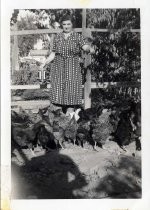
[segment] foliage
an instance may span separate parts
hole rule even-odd
[[[79,28],[82,27],[82,10],[80,9],[46,9],[42,10],[44,9],[39,10],[31,9],[32,12],[34,12],[38,15],[42,12],[46,13],[47,14],[51,17],[52,14],[56,15],[55,16],[55,20],[60,23],[61,23],[61,20],[63,16],[67,14],[71,15],[73,20],[74,26],[75,27]],[[51,21],[52,23],[52,18]],[[39,27],[40,29],[40,24]]]
[[[139,29],[140,27],[140,10],[138,9],[88,9],[87,12],[87,27],[92,28],[108,28],[112,29],[130,28]]]
[[[119,31],[121,32],[101,33],[95,33],[93,34],[94,40],[93,42],[96,47],[96,52],[92,57],[92,61],[90,66],[89,67],[91,71],[93,78],[97,82],[116,81],[114,82],[125,81],[140,81],[140,67],[141,69],[140,62],[140,35],[137,33],[132,33],[124,31]]]
[[[34,44],[35,44],[40,37],[40,35],[39,34],[36,34],[32,35],[18,36],[18,40],[19,54],[21,56],[27,56],[29,53],[31,49],[33,49]],[[33,30],[37,29],[37,27],[35,23],[35,21],[36,19],[34,15],[27,15],[27,16],[23,18],[24,17],[19,18],[21,19],[17,21],[17,29],[20,30],[24,30],[35,29]]]
[[[40,83],[38,81],[38,71],[36,70],[32,70],[26,69],[24,70],[14,71],[14,73],[12,77],[13,83],[13,85],[25,85],[32,84],[36,84]]]
[[[92,80],[96,80],[96,82],[115,81],[140,81],[140,39],[140,35],[137,33],[131,33],[126,31],[127,29],[136,28],[140,28],[140,9],[87,9],[87,27],[94,28],[120,29],[118,31],[112,31],[105,33],[101,33],[95,32],[92,34],[93,38],[93,43],[96,47],[96,54],[92,56],[92,62],[89,67],[91,71],[92,75]],[[16,23],[19,30],[43,28],[52,28],[54,20],[61,24],[61,19],[64,14],[69,14],[73,17],[74,23],[74,27],[82,27],[82,9],[32,9],[28,10],[14,10],[11,20],[11,28],[13,31]],[[38,35],[34,34],[36,35],[18,36],[19,44],[19,56],[26,56],[30,51],[33,47],[36,42],[39,38],[44,40],[44,44],[43,49],[50,49],[50,40],[44,35]],[[46,14],[49,18],[49,26],[45,26],[41,21],[40,18]],[[82,68],[82,72],[85,78],[86,71],[87,69]],[[23,18],[19,13],[25,13]],[[47,70],[50,71],[50,65]]]
[[[122,107],[123,108],[128,107],[128,105],[131,101],[138,102],[141,100],[141,92],[140,87],[108,87],[110,88],[102,89],[92,89],[91,95],[92,103],[92,107],[96,107],[100,105],[104,107],[104,108],[108,108],[113,106],[114,105],[120,108]]]
[[[50,92],[49,94],[49,92],[44,90],[45,89],[40,89],[36,90],[25,90],[22,95],[22,98],[25,100],[44,100],[49,99]]]
[[[13,97],[15,96],[19,97],[18,96],[22,99],[20,100],[49,100],[49,90],[45,89],[34,89],[20,90],[16,89],[18,90],[11,90],[11,94],[12,100],[14,100]]]
[[[15,23],[16,25],[18,15],[19,13],[19,9],[15,9],[12,14],[11,21],[10,19],[10,24],[12,27]]]
[[[14,71],[14,72],[12,76],[12,84],[15,85],[20,85],[35,84],[39,84],[40,80],[39,79],[38,72],[40,69],[40,62],[39,62],[35,60],[31,59],[32,60],[28,60],[24,62],[21,62],[20,60],[19,65],[19,71]]]
[[[59,24],[61,21],[61,19],[64,14],[69,14],[73,17],[74,27],[81,27],[82,25],[81,13],[81,9],[54,9],[45,10],[41,9],[37,10],[33,9],[29,10],[14,10],[13,14],[12,15],[10,23],[11,25],[11,30],[14,30],[14,27],[17,26],[17,29],[20,30],[43,29],[41,28],[53,28],[53,21],[57,21]],[[27,56],[29,53],[32,48],[33,50],[34,45],[37,41],[39,39],[43,40],[44,43],[43,46],[44,49],[49,49],[50,47],[50,43],[49,45],[51,35],[45,35],[36,34],[32,35],[18,36],[19,48],[19,56]],[[45,26],[44,22],[44,19],[42,20],[43,15],[47,15],[49,19],[49,24],[48,22]],[[55,20],[53,20],[52,16],[53,14],[53,16]]]

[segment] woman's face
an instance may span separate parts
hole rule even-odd
[[[66,20],[62,22],[63,31],[66,33],[68,33],[72,31],[72,27],[73,27],[71,20]]]

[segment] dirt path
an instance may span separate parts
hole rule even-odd
[[[16,151],[17,157],[12,157],[12,197],[20,199],[44,199],[67,198],[141,198],[141,156],[140,152],[136,152],[134,143],[130,144],[127,149],[127,152],[122,151],[114,142],[109,142],[106,146],[107,151],[100,148],[98,152],[94,151],[87,145],[85,149],[70,144],[66,145],[66,149],[58,151],[52,151],[46,154],[42,152],[37,151],[34,158],[28,150]]]

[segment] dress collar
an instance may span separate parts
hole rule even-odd
[[[74,31],[72,30],[70,34],[66,39],[63,31],[61,34],[61,35],[65,41],[66,40],[70,38],[70,37],[74,35]]]

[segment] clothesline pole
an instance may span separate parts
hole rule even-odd
[[[87,69],[86,80],[85,84],[84,85],[84,105],[85,109],[90,108],[91,108],[91,96],[90,98],[91,92],[91,74],[89,69]],[[82,12],[82,33],[84,37],[91,37],[91,30],[86,28],[86,9],[83,9]],[[84,62],[85,68],[91,63],[91,56],[86,54],[82,56],[86,57],[85,58],[85,64]]]

